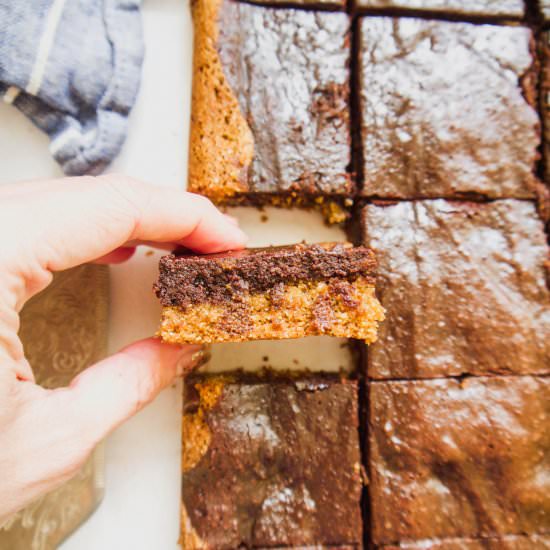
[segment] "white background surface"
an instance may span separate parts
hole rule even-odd
[[[167,390],[151,405],[108,438],[106,448],[106,495],[100,507],[88,521],[62,545],[62,550],[177,550],[179,522],[181,385]],[[129,135],[123,151],[110,170],[125,173],[156,184],[183,187],[186,176],[187,143],[191,85],[192,27],[186,0],[146,0],[143,5],[146,54],[141,87],[137,103],[131,117]],[[114,351],[134,340],[154,333],[159,316],[159,308],[151,292],[151,286],[156,276],[158,254],[146,257],[145,250],[141,250],[126,264],[111,268],[110,350]],[[335,370],[348,365],[349,358],[337,339],[314,338],[294,342],[233,344],[214,347],[211,368],[218,370],[261,365],[261,356],[268,355],[270,364],[276,367],[292,367],[296,358],[300,366],[320,370]],[[0,183],[30,179],[62,176],[61,172],[49,155],[48,140],[12,107],[0,103]],[[232,210],[250,236],[250,245],[284,244],[300,241],[344,240],[341,230],[325,227],[318,215],[301,212],[268,210],[269,221],[263,223],[257,210],[240,208]]]

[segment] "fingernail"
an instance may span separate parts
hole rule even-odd
[[[206,364],[211,358],[211,354],[208,350],[204,349],[200,349],[192,354],[190,358],[186,357],[185,359],[180,360],[177,366],[177,375],[182,376]]]

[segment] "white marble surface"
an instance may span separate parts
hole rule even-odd
[[[167,390],[152,404],[108,438],[106,446],[106,495],[101,505],[89,520],[62,545],[62,550],[177,550],[179,520],[181,388],[180,384]],[[129,136],[123,151],[109,171],[125,173],[156,184],[183,187],[186,176],[187,143],[191,85],[192,29],[188,5],[184,0],[145,0],[143,7],[146,48],[146,57],[139,97],[131,118]],[[113,351],[133,340],[154,333],[159,315],[159,308],[150,290],[156,274],[158,253],[148,257],[145,250],[140,250],[128,264],[112,267],[110,346]],[[215,346],[211,368],[216,370],[239,367],[254,368],[262,363],[261,358],[267,355],[272,366],[286,368],[297,365],[318,370],[333,370],[347,366],[349,359],[339,340],[321,338],[290,342],[270,342]],[[28,179],[60,176],[61,172],[48,153],[48,140],[12,107],[0,103],[0,183]],[[249,234],[251,245],[282,244],[300,241],[342,240],[345,236],[339,229],[325,227],[318,215],[300,212],[267,210],[268,222],[261,222],[259,213],[253,209],[238,208],[232,210]]]

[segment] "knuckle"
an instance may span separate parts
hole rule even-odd
[[[154,377],[138,377],[134,386],[134,390],[131,396],[131,407],[134,412],[137,412],[150,402],[157,393],[157,383]]]

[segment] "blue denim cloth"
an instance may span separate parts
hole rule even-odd
[[[0,97],[20,110],[37,126],[49,135],[51,153],[67,174],[99,173],[110,163],[122,147],[127,130],[128,116],[137,95],[144,52],[140,9],[140,0],[0,0]]]

